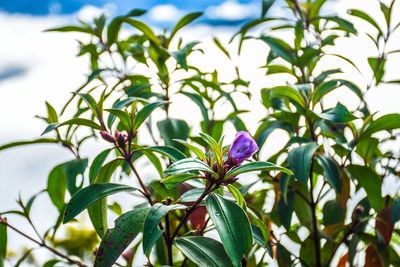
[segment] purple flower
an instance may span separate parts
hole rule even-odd
[[[235,164],[236,165],[240,164],[246,159],[250,157],[259,149],[256,143],[253,138],[252,138],[248,132],[240,131],[236,133],[235,139],[229,150],[229,160]]]

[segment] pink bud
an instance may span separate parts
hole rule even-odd
[[[100,134],[103,139],[109,142],[113,143],[115,142],[115,138],[110,134],[106,131],[100,131]]]

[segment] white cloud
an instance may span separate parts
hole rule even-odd
[[[234,0],[228,0],[216,6],[211,6],[206,9],[206,16],[212,19],[238,20],[244,19],[248,18],[253,17],[259,13],[259,7],[256,3],[242,4]]]
[[[149,12],[149,16],[152,21],[161,22],[174,22],[178,20],[184,13],[184,12],[178,9],[178,8],[171,4],[165,4],[161,5],[158,5],[152,8]]]

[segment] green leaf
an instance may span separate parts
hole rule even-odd
[[[156,108],[166,103],[166,102],[162,101],[164,102],[157,102],[151,103],[143,107],[140,111],[136,113],[132,124],[133,131],[135,132],[140,126],[150,115]]]
[[[341,208],[340,204],[335,200],[329,200],[324,204],[323,211],[323,224],[326,226],[342,223],[344,222],[345,217],[345,213]]]
[[[98,104],[95,100],[90,94],[86,94],[78,93],[79,96],[85,101],[88,106],[92,111],[95,116],[98,117],[99,115]]]
[[[331,158],[324,155],[318,155],[317,157],[318,163],[322,166],[324,174],[324,177],[327,181],[333,188],[337,194],[340,194],[342,189],[342,178],[339,172],[338,166],[336,162],[336,161]]]
[[[226,49],[215,36],[213,39],[213,40],[216,46],[230,59],[231,59],[231,58],[228,51]]]
[[[67,178],[67,188],[71,195],[71,196],[76,193],[76,192],[82,188],[83,180],[82,181],[81,185],[77,186],[76,183],[76,179],[78,175],[83,175],[86,169],[88,164],[88,160],[86,159],[76,159],[63,163],[62,165],[63,170]]]
[[[171,32],[170,36],[167,41],[166,48],[168,48],[170,43],[171,42],[173,38],[179,30],[187,25],[199,17],[204,13],[201,12],[195,12],[186,15],[179,20],[174,27]]]
[[[321,84],[317,87],[315,89],[313,92],[312,97],[313,104],[314,106],[320,101],[323,96],[335,89],[339,87],[341,84],[339,80],[331,80]]]
[[[126,112],[122,110],[112,108],[114,109],[106,109],[104,110],[115,116],[120,120],[120,121],[124,127],[125,130],[129,132],[131,129],[132,125],[132,121],[130,115]]]
[[[294,211],[294,205],[295,195],[294,191],[289,191],[287,194],[287,201],[286,201],[282,198],[278,201],[277,208],[277,212],[279,219],[281,223],[285,228],[288,232],[290,229],[291,223],[293,211]]]
[[[377,212],[381,210],[384,205],[384,201],[382,197],[382,191],[381,193],[382,185],[382,181],[380,177],[371,168],[364,166],[355,165],[351,165],[346,167],[352,177],[356,179],[367,194],[367,198],[370,203],[372,208]]]
[[[150,27],[144,23],[140,21],[131,19],[126,17],[122,17],[121,20],[126,23],[129,24],[140,31],[152,42],[157,46],[160,46],[159,40]]]
[[[293,88],[288,86],[278,86],[270,89],[271,93],[271,97],[285,97],[292,101],[293,101],[299,105],[303,108],[306,106],[305,101],[300,92]]]
[[[144,221],[144,219],[149,212],[149,208],[138,208],[123,214],[115,220],[115,224],[114,228],[108,229],[103,238],[97,251],[95,260],[94,265],[96,267],[101,267],[112,266],[129,245],[135,238],[142,229]]]
[[[213,239],[207,237],[195,236],[191,236],[187,237],[180,237],[174,241],[174,245],[187,257],[192,261],[199,266],[204,267],[212,267],[227,266],[225,267],[233,266],[221,243]]]
[[[65,206],[65,195],[67,187],[67,178],[64,171],[63,166],[64,165],[59,165],[54,168],[53,168],[48,177],[47,184],[47,192],[52,202],[57,208],[61,213],[63,211],[62,210]]]
[[[387,130],[387,131],[400,128],[400,114],[387,114],[369,123],[369,124],[360,135],[359,140],[363,139],[370,136],[375,133],[383,130]]]
[[[246,202],[245,201],[240,191],[234,186],[230,184],[227,185],[227,186],[230,192],[231,192],[235,199],[237,204],[245,211],[247,210]]]
[[[166,175],[171,175],[190,172],[195,171],[200,171],[207,172],[213,175],[217,178],[218,178],[218,174],[213,171],[207,164],[197,159],[187,158],[188,159],[183,159],[176,162],[171,165],[164,173]]]
[[[296,179],[306,184],[308,180],[311,165],[314,154],[318,147],[318,143],[312,142],[311,143],[301,146],[291,150],[288,155],[288,161],[290,168],[293,172]]]
[[[262,0],[262,7],[261,18],[264,18],[268,11],[271,7],[275,1],[276,0]]]
[[[340,30],[344,31],[348,33],[357,34],[357,31],[352,23],[342,18],[335,16],[329,16],[325,17],[321,17],[323,18],[329,21],[329,20],[334,22],[338,24],[338,26],[333,28],[333,29]]]
[[[185,140],[188,138],[190,129],[188,125],[185,121],[176,119],[165,119],[165,120],[157,122],[157,125],[160,132],[161,136],[165,142],[166,145],[174,147],[178,149],[183,152],[187,149],[182,145],[175,141],[174,140],[174,139],[178,139]]]
[[[318,116],[324,119],[338,123],[344,123],[352,121],[358,118],[351,113],[350,113],[346,107],[339,102],[338,102],[335,108],[325,111]]]
[[[150,147],[147,147],[140,150],[146,150],[156,152],[161,154],[165,156],[174,161],[178,161],[186,158],[184,154],[182,152],[175,148],[170,146],[154,146]]]
[[[4,266],[4,262],[6,258],[7,254],[7,226],[5,225],[0,222],[0,266],[2,267]],[[4,219],[3,217],[2,219]]]
[[[96,36],[96,32],[92,29],[87,27],[74,26],[73,25],[69,26],[66,26],[55,28],[48,29],[43,32],[78,32],[85,33],[89,34],[94,35]]]
[[[294,64],[295,58],[295,54],[292,48],[285,42],[283,40],[267,36],[261,36],[260,39],[269,45],[272,51],[278,56],[282,58],[290,63]]]
[[[77,192],[71,199],[67,205],[64,213],[64,217],[63,222],[66,223],[73,219],[76,216],[92,204],[98,200],[103,198],[109,195],[114,194],[120,192],[134,191],[137,189],[132,187],[120,184],[106,183],[102,184],[93,184],[86,187]]]
[[[162,218],[169,212],[173,210],[181,209],[185,209],[187,206],[178,204],[172,205],[165,205],[157,203],[153,206],[152,206],[145,219],[143,229],[143,250],[146,256],[149,256],[152,248],[155,243],[162,234],[162,231],[157,227]]]
[[[98,173],[110,152],[113,150],[111,149],[106,149],[96,156],[91,165],[89,171],[89,182],[92,183],[92,182]]]
[[[108,26],[107,33],[107,42],[108,46],[111,46],[114,42],[118,41],[118,35],[121,28],[122,22],[122,17],[117,17],[113,19]],[[125,16],[123,17],[128,17],[139,16],[143,15],[146,11],[141,9],[133,9]]]
[[[198,105],[201,111],[205,124],[208,125],[209,121],[208,110],[205,105],[203,99],[200,95],[181,91],[180,93],[188,97],[197,105]]]
[[[360,10],[353,9],[349,9],[351,10],[348,10],[348,14],[352,15],[353,16],[357,17],[364,20],[368,22],[373,26],[382,34],[382,32],[376,21],[366,13]]]
[[[173,140],[182,144],[188,148],[188,149],[192,151],[203,161],[207,161],[207,158],[204,153],[201,149],[195,146],[190,144],[183,140],[177,139],[175,139]]]
[[[51,104],[46,101],[46,103],[45,101],[47,109],[48,117],[48,122],[50,123],[54,123],[58,122],[58,117],[57,113],[53,107],[52,108]]]
[[[380,83],[381,82],[385,72],[385,67],[386,59],[382,58],[369,57],[368,60],[368,62],[374,74],[375,80],[376,78],[376,83]]]
[[[178,202],[194,202],[203,194],[205,189],[203,188],[196,188],[188,191],[183,194],[182,195],[178,200]]]
[[[252,246],[252,233],[249,220],[246,214],[240,206],[233,202],[225,199],[220,196],[215,194],[210,194],[206,200],[206,207],[209,215],[213,223],[217,230],[223,245],[234,266],[240,266],[243,254]]]
[[[272,163],[268,162],[256,161],[258,162],[252,162],[243,164],[236,168],[232,170],[225,175],[225,179],[239,175],[239,174],[254,171],[281,171],[291,175],[294,174],[290,170],[283,167],[278,166]]]
[[[82,118],[74,118],[69,120],[68,120],[60,124],[61,123],[53,123],[48,125],[41,135],[43,135],[52,131],[62,126],[67,125],[87,126],[94,129],[100,130],[104,129],[101,126],[91,120],[86,119]]]
[[[391,222],[393,225],[398,221],[400,220],[400,197],[396,197],[393,202],[391,212]]]
[[[22,146],[34,144],[51,143],[56,143],[60,142],[56,139],[48,138],[42,138],[38,139],[30,141],[21,141],[9,143],[4,145],[0,146],[0,151],[10,148],[16,147],[18,146]]]
[[[182,174],[178,174],[169,176],[161,181],[169,190],[179,184],[191,179],[194,179],[198,177],[198,175],[194,174],[180,173]]]

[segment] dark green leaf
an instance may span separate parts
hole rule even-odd
[[[400,220],[400,197],[396,197],[393,202],[391,212],[391,222],[393,225],[398,221]]]
[[[187,257],[192,261],[198,265],[204,267],[208,267],[215,266],[213,267],[226,266],[233,266],[221,243],[213,239],[206,237],[191,236],[189,237],[180,237],[174,241],[174,245]]]
[[[288,86],[278,86],[270,89],[271,93],[271,97],[285,97],[292,101],[293,101],[299,105],[304,108],[306,104],[304,99],[300,93],[300,92],[293,88]]]
[[[312,97],[313,104],[314,106],[320,101],[322,97],[333,90],[337,88],[341,85],[340,81],[336,80],[331,80],[321,84],[317,87],[315,89],[313,92]]]
[[[293,174],[290,170],[283,167],[278,166],[272,163],[268,162],[256,161],[258,162],[252,162],[243,164],[240,166],[234,169],[226,174],[225,179],[239,175],[239,174],[254,171],[281,171],[291,175],[292,174]]]
[[[301,146],[291,150],[288,155],[288,160],[290,168],[293,172],[296,179],[306,184],[308,180],[311,165],[314,154],[318,147],[318,144],[314,142]]]
[[[6,258],[7,252],[7,227],[4,223],[3,225],[0,221],[0,266],[4,266],[4,262]],[[4,219],[3,217],[2,219]]]
[[[106,149],[96,156],[91,165],[89,171],[89,182],[92,183],[92,182],[98,173],[101,167],[105,161],[107,157],[112,150],[110,149]]]
[[[108,229],[103,238],[98,249],[96,254],[96,258],[94,264],[95,267],[102,267],[111,266],[115,263],[118,258],[135,238],[142,229],[144,221],[144,219],[149,212],[149,208],[139,208],[128,212],[122,215],[115,220],[115,224],[114,228]]]
[[[275,1],[276,0],[262,0],[262,7],[261,18],[264,18],[268,11],[271,7]]]
[[[338,123],[344,123],[352,121],[358,118],[351,113],[350,113],[346,107],[339,102],[338,102],[335,108],[325,111],[319,115],[321,118]]]
[[[140,111],[136,113],[132,124],[133,131],[135,132],[140,126],[150,115],[156,108],[166,103],[167,102],[154,102],[143,107]]]
[[[341,208],[339,203],[335,200],[329,200],[324,204],[323,211],[323,224],[326,226],[342,223],[344,222],[345,217],[345,213]]]
[[[105,111],[109,112],[109,113],[118,118],[126,131],[130,131],[132,126],[132,121],[130,115],[126,112],[122,110],[118,109],[105,109]]]
[[[152,206],[145,219],[143,229],[143,251],[148,257],[152,248],[155,243],[162,234],[162,231],[157,227],[162,218],[169,212],[173,210],[181,209],[185,209],[186,207],[185,205],[181,205],[177,204],[173,205],[165,205],[157,203],[153,206]]]
[[[105,197],[109,195],[114,194],[119,192],[130,191],[134,191],[137,189],[132,187],[119,184],[106,183],[102,184],[93,184],[86,187],[76,193],[71,199],[67,205],[65,210],[63,223],[68,222],[96,201]]]
[[[174,147],[178,149],[183,152],[186,150],[185,146],[175,141],[174,140],[174,139],[178,139],[185,140],[188,138],[190,129],[188,125],[185,121],[176,119],[165,119],[167,120],[159,121],[158,120],[157,125],[160,132],[161,136],[164,140],[166,145]]]
[[[282,40],[267,36],[261,36],[260,39],[269,45],[271,49],[276,55],[293,64],[295,59],[295,55],[292,48],[286,43]]]
[[[63,166],[64,165],[59,165],[54,168],[53,168],[48,177],[47,184],[47,191],[51,200],[56,207],[61,212],[65,205],[65,195],[67,187],[67,178],[64,171]]]
[[[336,162],[336,161],[331,158],[324,155],[319,155],[318,154],[317,159],[319,163],[322,167],[323,168],[324,176],[327,181],[333,188],[337,194],[341,194],[342,184],[342,178],[339,172],[338,166]]]
[[[210,194],[206,200],[206,207],[209,215],[218,232],[224,247],[234,266],[240,266],[241,260],[244,253],[249,249],[252,244],[252,233],[248,217],[241,207],[231,201],[227,200],[216,194]]]
[[[295,195],[294,191],[289,191],[287,194],[287,201],[286,201],[282,198],[278,201],[277,208],[277,212],[279,219],[281,223],[285,228],[288,232],[290,229],[292,216],[294,209],[294,205]]]
[[[217,47],[230,59],[230,57],[229,53],[226,49],[215,36],[213,39],[213,40]]]

